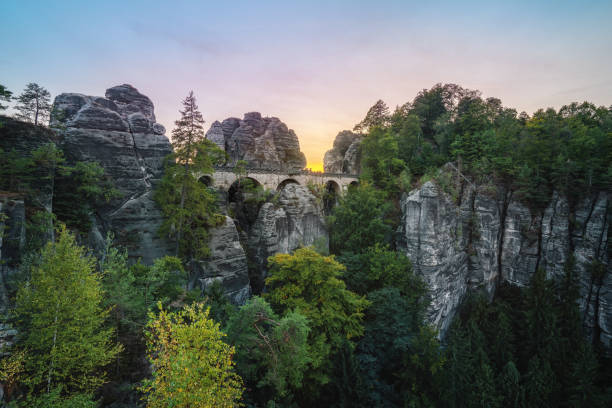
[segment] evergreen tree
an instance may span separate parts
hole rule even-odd
[[[344,251],[359,253],[365,251],[365,249],[378,243],[384,244],[390,242],[392,227],[385,222],[385,217],[390,210],[390,204],[386,202],[384,194],[366,182],[358,186],[350,188],[347,194],[340,198],[338,205],[334,209],[328,221],[330,228],[330,249],[332,253],[338,254]]]
[[[49,242],[41,252],[39,262],[32,265],[30,271],[30,279],[18,290],[16,308],[21,336],[20,345],[26,352],[24,382],[33,394],[48,393],[60,386],[63,394],[94,391],[104,382],[104,374],[101,368],[114,359],[121,348],[112,344],[113,330],[102,327],[108,313],[102,306],[103,295],[100,274],[95,271],[94,259],[86,254],[85,248],[78,246],[73,235],[63,227],[59,228],[56,242]]]
[[[9,102],[12,98],[12,92],[7,89],[4,85],[0,84],[0,101]],[[9,106],[0,104],[0,111],[4,110]]]
[[[42,124],[48,120],[51,111],[50,94],[45,88],[35,83],[28,83],[22,93],[14,99],[16,99],[18,103],[14,108],[18,111],[17,118],[24,121],[33,123],[35,125]]]
[[[385,127],[389,123],[390,119],[390,114],[388,106],[382,100],[378,100],[368,111],[365,117],[361,122],[354,126],[354,131],[361,132],[366,132],[376,127]]]
[[[175,122],[176,128],[172,131],[174,152],[166,159],[165,174],[155,194],[155,198],[160,205],[166,218],[161,231],[173,237],[176,243],[174,255],[178,255],[205,257],[208,253],[208,229],[222,221],[222,217],[216,211],[216,195],[196,179],[195,174],[212,174],[214,165],[224,161],[224,153],[213,142],[206,140],[203,127],[204,121],[196,103],[195,97],[191,91],[184,101],[180,119]]]
[[[309,355],[307,345],[307,340],[309,329],[306,318],[298,312],[290,312],[280,319],[263,298],[253,297],[235,313],[228,322],[227,330],[229,343],[236,347],[237,370],[246,383],[258,390],[250,394],[258,404],[266,405],[270,400],[278,403],[291,400],[291,391],[301,388],[303,375],[309,361]]]

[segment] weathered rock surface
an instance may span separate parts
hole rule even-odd
[[[600,193],[579,203],[572,212],[566,199],[555,192],[548,207],[542,212],[535,214],[512,197],[512,192],[480,187],[465,183],[457,203],[431,181],[401,198],[402,220],[399,231],[398,248],[412,260],[415,270],[422,275],[431,290],[431,304],[427,318],[444,335],[464,296],[469,290],[483,290],[491,297],[498,284],[504,281],[523,286],[528,284],[536,268],[544,268],[548,276],[555,278],[562,276],[566,262],[573,254],[581,285],[581,309],[584,315],[584,326],[608,348],[612,347],[612,275],[608,242],[611,214],[610,209],[611,197],[609,193]],[[592,276],[592,265],[600,265],[600,273]]]
[[[359,174],[360,170],[360,148],[362,140],[362,135],[356,134],[347,130],[345,130],[338,133],[333,144],[333,148],[327,151],[324,156],[324,168],[325,172],[334,173]]]
[[[219,282],[232,302],[236,304],[244,304],[251,293],[248,271],[246,254],[239,240],[239,236],[234,222],[231,218],[226,216],[224,223],[220,226],[210,231],[210,245],[211,254],[208,260],[196,262],[197,278],[203,290],[210,286],[214,282]]]
[[[104,236],[107,230],[113,231],[119,243],[127,248],[131,258],[141,258],[146,264],[169,253],[169,243],[159,237],[157,233],[163,218],[152,197],[153,186],[162,177],[164,157],[171,153],[171,147],[162,125],[155,122],[153,102],[147,97],[139,93],[134,87],[125,84],[107,89],[105,98],[71,93],[60,94],[55,98],[54,107],[59,113],[52,118],[51,125],[57,129],[62,136],[60,145],[70,161],[96,161],[104,168],[121,194],[121,198],[98,207],[90,244],[94,247],[100,247],[99,238]]]
[[[14,342],[17,332],[13,328],[10,321],[5,320],[8,316],[7,312],[11,306],[9,297],[10,291],[16,289],[9,287],[11,277],[16,271],[21,252],[25,244],[25,205],[23,199],[13,194],[0,193],[0,359],[5,353],[4,349],[11,346]],[[0,391],[3,385],[0,382]]]
[[[321,203],[317,199],[306,187],[295,184],[287,184],[281,191],[277,204],[269,202],[263,204],[254,223],[249,232],[247,245],[249,258],[255,267],[256,274],[251,273],[251,283],[255,292],[261,291],[266,274],[267,266],[267,258],[278,253],[289,253],[302,246],[314,245],[315,241],[322,240],[326,246],[328,242],[328,233],[322,215]]]
[[[251,112],[245,114],[243,119],[229,118],[220,123],[217,121],[213,123],[206,136],[229,154],[228,165],[234,165],[239,160],[245,160],[249,167],[276,170],[295,170],[302,169],[306,164],[305,156],[300,150],[299,141],[294,131],[290,129],[276,117],[267,117],[263,118],[259,112]]]

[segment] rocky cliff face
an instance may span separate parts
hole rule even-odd
[[[555,193],[546,209],[540,213],[534,213],[514,198],[512,192],[492,188],[478,187],[466,182],[461,188],[462,192],[455,201],[431,181],[401,198],[402,220],[399,232],[398,248],[406,253],[413,262],[416,271],[422,275],[430,287],[432,301],[428,318],[444,335],[465,294],[471,290],[483,290],[492,296],[498,284],[505,280],[517,285],[527,285],[536,268],[544,268],[550,278],[563,275],[565,264],[573,254],[581,285],[581,308],[584,314],[584,326],[607,347],[612,347],[612,274],[610,270],[608,241],[611,215],[609,193],[602,193],[586,199],[571,210],[566,199]],[[600,274],[592,274],[593,266],[599,267]]]
[[[25,244],[25,205],[22,198],[14,194],[0,193],[0,358],[4,356],[6,347],[10,347],[13,343],[17,333],[6,319],[10,307],[9,300],[10,291],[15,289],[10,287],[11,283],[10,281],[13,275],[16,271],[21,252]],[[0,382],[0,402],[2,399],[2,385]]]
[[[347,130],[339,132],[333,143],[333,148],[327,151],[324,156],[324,172],[335,173],[358,174],[360,171],[360,160],[361,156],[360,149],[362,139],[362,135],[359,135]]]
[[[229,118],[221,122],[214,122],[206,135],[207,139],[211,140],[228,153],[229,158],[228,165],[234,165],[239,160],[245,160],[250,167],[277,170],[293,170],[302,169],[306,164],[305,156],[300,150],[298,139],[294,131],[290,129],[276,117],[263,117],[257,112],[245,113],[244,119]]]
[[[249,258],[253,265],[253,272],[250,277],[255,292],[262,291],[267,268],[267,258],[278,253],[289,253],[301,246],[313,245],[317,240],[322,240],[325,247],[328,243],[328,234],[322,214],[322,205],[306,187],[295,184],[288,184],[281,191],[277,203],[270,202],[264,203],[260,209],[256,220],[250,229],[247,244]]]
[[[157,232],[163,218],[152,197],[153,187],[162,174],[164,157],[171,153],[171,147],[163,126],[155,122],[153,102],[130,85],[120,85],[107,90],[104,98],[73,93],[64,93],[55,98],[54,107],[58,113],[52,118],[51,126],[59,130],[61,137],[60,145],[70,161],[97,161],[112,179],[115,186],[121,193],[121,197],[108,205],[100,205],[90,238],[92,246],[99,247],[107,230],[113,231],[120,244],[126,247],[131,258],[142,258],[145,263],[151,263],[154,259],[169,254],[169,244],[158,237]]]
[[[210,244],[211,256],[205,260],[196,261],[197,279],[203,291],[215,282],[219,282],[232,302],[236,304],[244,304],[251,293],[246,254],[240,242],[238,232],[233,220],[226,216],[223,224],[210,232]]]

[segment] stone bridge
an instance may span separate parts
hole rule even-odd
[[[345,192],[349,185],[354,185],[358,183],[358,175],[330,173],[314,172],[307,170],[284,171],[258,168],[246,169],[246,177],[254,181],[259,185],[268,190],[279,191],[287,184],[294,183],[306,186],[310,184],[324,185],[328,190],[332,190],[337,194]],[[215,167],[214,174],[196,174],[200,181],[209,186],[228,191],[237,178],[234,167]]]

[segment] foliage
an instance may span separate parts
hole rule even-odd
[[[51,109],[50,94],[45,88],[35,83],[28,83],[22,93],[15,98],[18,102],[15,108],[18,111],[17,118],[24,121],[33,123],[35,125],[41,125],[49,119]]]
[[[345,283],[340,279],[345,268],[332,257],[320,255],[310,248],[300,248],[291,255],[279,254],[269,258],[269,273],[266,283],[269,291],[263,295],[276,312],[286,316],[291,311],[299,312],[307,318],[310,326],[308,341],[311,360],[305,376],[310,386],[328,383],[331,370],[330,356],[341,348],[344,340],[360,336],[363,332],[363,313],[368,304],[367,300],[346,289]],[[316,394],[316,390],[308,390]]]
[[[228,340],[237,349],[236,358],[237,370],[246,383],[261,390],[254,395],[260,404],[265,404],[269,401],[281,402],[290,396],[290,390],[301,388],[303,375],[309,361],[307,342],[309,330],[307,319],[298,312],[289,312],[284,317],[280,318],[275,314],[265,300],[259,297],[253,297],[232,316],[227,326]]]
[[[39,396],[28,396],[24,399],[20,401],[16,401],[15,404],[9,404],[9,407],[15,406],[27,408],[94,408],[99,405],[93,400],[93,395],[82,393],[75,394],[67,397],[63,397],[61,391],[61,387],[57,387],[50,392]]]
[[[370,292],[387,287],[397,287],[403,295],[415,294],[418,299],[426,290],[423,281],[414,275],[410,261],[405,255],[376,243],[361,253],[356,254],[349,252],[345,252],[338,257],[338,261],[346,266],[347,270],[343,277],[349,289],[364,295]]]
[[[94,208],[102,202],[107,202],[114,198],[118,197],[119,193],[105,175],[104,169],[96,162],[77,162],[73,165],[66,164],[62,150],[52,143],[47,143],[25,154],[12,150],[6,153],[0,149],[0,189],[23,193],[26,197],[28,206],[38,209],[34,214],[46,211],[47,202],[41,202],[41,197],[47,197],[51,192],[53,199],[53,216],[39,214],[38,219],[29,219],[35,229],[40,227],[42,222],[48,223],[47,227],[51,227],[53,219],[42,220],[43,217],[56,218],[66,224],[69,228],[86,232],[90,227],[90,216]]]
[[[446,357],[443,399],[448,406],[506,406],[510,407],[607,406],[610,402],[602,390],[598,379],[601,375],[598,358],[582,332],[577,302],[579,293],[576,287],[573,259],[566,266],[565,276],[555,281],[547,279],[543,270],[538,270],[534,275],[529,287],[520,289],[502,285],[494,302],[490,306],[485,299],[469,299],[463,309],[462,314],[454,323],[448,338]]]
[[[175,122],[176,126],[172,133],[174,152],[166,158],[164,175],[155,193],[155,198],[166,216],[160,232],[174,239],[176,243],[175,256],[182,255],[188,257],[205,257],[209,254],[208,241],[208,229],[219,224],[224,218],[216,212],[216,195],[195,177],[195,174],[209,174],[213,172],[213,166],[225,160],[224,152],[219,149],[215,143],[205,139],[202,115],[197,106],[195,97],[191,91],[184,101],[180,119]]]
[[[21,336],[19,347],[26,351],[23,381],[34,395],[62,386],[65,394],[70,395],[76,392],[93,392],[104,382],[103,367],[120,351],[120,347],[112,344],[113,330],[102,328],[108,312],[102,308],[102,296],[101,275],[95,271],[93,258],[87,255],[84,248],[77,245],[74,236],[61,226],[57,232],[57,241],[46,245],[41,252],[39,263],[32,264],[29,280],[17,291],[16,310]]]
[[[9,102],[12,98],[12,92],[7,89],[4,85],[0,84],[0,101]],[[9,106],[0,104],[0,111],[5,109]]]
[[[388,123],[389,119],[389,109],[385,103],[382,100],[378,100],[368,111],[365,118],[361,122],[354,126],[353,130],[358,132],[370,130],[376,127],[384,127]]]
[[[393,196],[407,184],[398,177],[402,174],[403,179],[423,176],[430,167],[436,168],[449,161],[455,161],[462,172],[479,181],[493,181],[503,184],[517,192],[516,196],[533,208],[540,209],[546,206],[553,190],[565,193],[572,203],[586,193],[608,190],[612,184],[612,137],[612,110],[585,102],[566,105],[557,111],[550,109],[536,111],[532,117],[503,106],[501,100],[494,98],[483,99],[478,91],[468,90],[454,84],[437,84],[430,89],[421,91],[413,101],[397,108],[384,125],[370,128],[362,144],[362,177]]]
[[[368,183],[363,183],[358,186],[351,187],[345,195],[341,197],[328,220],[328,224],[330,228],[330,249],[332,253],[339,253],[343,251],[360,252],[377,243],[385,244],[391,242],[392,227],[384,220],[391,208],[389,203],[385,201],[385,195]]]
[[[242,393],[242,381],[234,371],[234,363],[232,359],[234,348],[223,342],[224,334],[219,330],[219,325],[209,318],[209,310],[203,308],[203,304],[195,304],[177,312],[167,312],[159,305],[159,315],[150,314],[150,320],[147,326],[147,340],[148,356],[153,368],[153,378],[145,381],[140,390],[146,394],[144,399],[148,407],[232,407],[237,406]]]
[[[63,222],[72,229],[85,232],[91,228],[91,215],[95,207],[103,203],[107,203],[120,196],[119,191],[114,188],[111,181],[106,177],[104,169],[96,162],[78,162],[73,166],[62,166],[56,176],[53,200],[54,212],[59,220]]]

